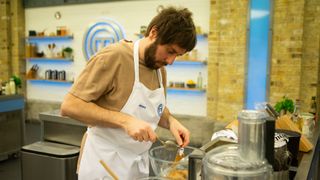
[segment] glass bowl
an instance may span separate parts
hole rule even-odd
[[[184,148],[184,157],[179,161],[175,161],[176,156],[178,152],[179,147],[172,147],[158,146],[151,149],[150,149],[149,153],[149,157],[152,168],[155,175],[159,177],[163,177],[171,179],[188,179],[188,162],[189,157],[191,154],[195,154],[204,156],[205,153],[201,150],[200,149],[188,146]],[[195,166],[200,168],[198,170],[200,171],[201,164],[201,160],[197,161],[194,162],[198,163]]]

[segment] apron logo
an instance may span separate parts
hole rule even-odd
[[[159,116],[161,116],[163,111],[163,105],[161,103],[158,107],[157,111]]]
[[[144,109],[146,109],[146,106],[145,106],[141,104],[139,104],[139,108],[140,107]]]
[[[125,34],[123,29],[120,24],[113,20],[106,18],[102,18],[104,19],[100,19],[96,22],[90,25],[84,35],[83,42],[83,51],[85,58],[85,59],[89,60],[91,56],[92,56],[101,49],[106,46],[113,43],[120,41],[120,40],[125,38]]]

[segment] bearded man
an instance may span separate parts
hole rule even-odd
[[[192,50],[196,44],[196,32],[191,13],[187,8],[179,8],[169,7],[164,9],[152,19],[143,38],[135,42],[125,40],[109,45],[92,57],[67,94],[61,106],[61,114],[88,124],[87,132],[84,136],[79,159],[80,163],[78,173],[79,180],[112,179],[99,162],[103,160],[121,180],[136,179],[149,176],[149,167],[148,150],[158,137],[154,131],[158,126],[169,129],[175,138],[178,145],[184,147],[188,145],[190,133],[181,123],[171,115],[166,105],[165,91],[166,83],[166,75],[165,66],[173,63],[176,57]]]

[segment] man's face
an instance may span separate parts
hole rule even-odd
[[[152,69],[157,69],[168,64],[172,64],[177,56],[184,54],[186,51],[186,50],[181,48],[177,45],[173,44],[170,44],[160,45],[157,40],[150,45],[150,46],[146,48],[144,56],[146,66]]]

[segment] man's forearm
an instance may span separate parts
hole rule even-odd
[[[118,112],[105,109],[93,103],[87,102],[84,101],[78,98],[71,94],[67,94],[65,99],[61,106],[61,115],[70,117],[71,118],[78,120],[86,124],[93,126],[100,126],[107,127],[122,128],[124,125],[128,115]]]

